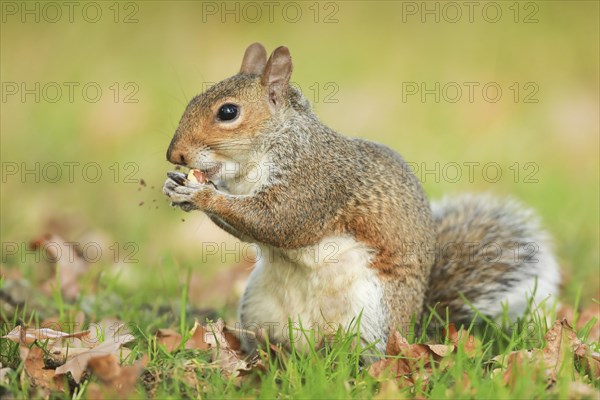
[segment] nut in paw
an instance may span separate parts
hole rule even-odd
[[[198,208],[194,203],[194,195],[201,191],[202,189],[200,184],[188,181],[185,179],[185,175],[177,172],[171,172],[163,187],[163,192],[171,201],[171,206],[178,207],[187,212]]]
[[[185,174],[178,172],[169,172],[168,177],[163,187],[163,192],[171,201],[171,206],[178,207],[187,212],[194,210],[204,208],[204,205],[215,191],[214,187],[211,185],[207,185],[192,181],[187,179]]]

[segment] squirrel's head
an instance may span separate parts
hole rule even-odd
[[[261,147],[261,138],[270,133],[275,132],[283,125],[290,112],[310,112],[310,106],[299,91],[290,84],[292,69],[292,62],[288,47],[281,46],[274,50],[268,60],[265,48],[260,43],[254,43],[246,49],[239,73],[214,85],[191,101],[187,107],[167,151],[167,160],[173,163],[207,172],[209,176],[219,174],[223,181],[225,172],[235,178],[235,171],[243,168],[250,161],[255,160]]]

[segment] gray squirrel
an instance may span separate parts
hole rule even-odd
[[[468,322],[474,315],[473,308],[492,318],[500,316],[506,304],[512,317],[524,312],[529,294],[537,304],[557,294],[561,274],[548,237],[534,213],[512,200],[502,200],[489,195],[465,195],[445,198],[430,205],[419,181],[398,153],[383,145],[361,139],[345,137],[320,122],[304,95],[290,83],[292,60],[288,49],[281,45],[268,57],[263,45],[255,43],[247,47],[239,73],[212,86],[189,102],[168,149],[167,160],[201,173],[210,182],[202,183],[179,172],[170,172],[162,190],[172,203],[185,211],[201,210],[221,228],[243,241],[255,243],[260,250],[239,305],[240,327],[267,334],[271,342],[290,343],[290,326],[316,329],[326,335],[347,327],[360,316],[360,338],[366,343],[376,343],[376,348],[383,353],[390,331],[407,327],[413,317],[418,319],[432,307],[455,322]],[[258,342],[242,334],[242,349],[253,352]]]

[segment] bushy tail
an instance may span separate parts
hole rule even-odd
[[[534,294],[534,302],[538,304],[550,296],[552,302],[556,297],[560,280],[559,268],[553,252],[548,234],[542,229],[539,220],[532,210],[526,208],[514,200],[499,199],[489,195],[463,195],[454,197],[447,197],[431,204],[437,231],[438,247],[436,253],[436,260],[432,270],[428,296],[428,306],[434,307],[443,318],[449,310],[450,319],[455,322],[468,322],[474,314],[473,307],[483,314],[493,318],[503,314],[503,304],[508,303],[509,316],[513,318],[523,313],[527,306],[527,298]],[[464,300],[460,293],[469,301]]]

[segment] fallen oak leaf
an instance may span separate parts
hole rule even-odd
[[[588,371],[593,379],[600,379],[600,353],[591,353],[585,357],[582,361],[586,371]]]
[[[66,374],[70,371],[76,383],[80,382],[82,376],[85,371],[90,360],[110,354],[119,354],[119,350],[121,346],[135,339],[134,335],[126,334],[117,337],[113,340],[108,340],[93,348],[81,353],[69,360],[63,365],[59,367],[55,370],[56,375]]]
[[[575,359],[580,362],[586,372],[590,374],[591,377],[595,379],[600,378],[600,353],[590,351],[589,347],[586,344],[582,343],[576,347],[574,351]]]
[[[225,338],[229,344],[231,349],[237,351],[241,351],[241,342],[238,335],[253,335],[253,337],[257,336],[251,331],[243,329],[237,329],[225,326],[223,331]]]
[[[470,358],[474,358],[478,354],[480,353],[481,345],[480,341],[476,339],[473,335],[469,335],[467,331],[464,329],[457,330],[454,324],[450,323],[447,328],[443,328],[443,335],[457,348],[462,347],[463,350],[466,356]]]
[[[206,342],[213,347],[213,362],[216,362],[221,368],[225,375],[234,376],[239,375],[240,371],[246,371],[250,369],[249,363],[241,358],[237,352],[231,348],[224,333],[225,324],[221,318],[216,323],[210,324],[207,328],[207,333]],[[214,337],[214,346],[212,343]]]
[[[456,348],[454,345],[434,344],[426,344],[426,345],[432,353],[433,353],[437,356],[442,358],[446,357],[452,353]]]
[[[23,369],[24,373],[29,379],[32,385],[40,389],[44,392],[45,397],[48,397],[51,391],[56,391],[65,392],[64,384],[62,379],[55,376],[54,370],[50,369],[45,369],[44,358],[44,350],[38,346],[34,346],[27,352],[27,356],[23,360]]]
[[[67,361],[82,353],[83,353],[89,350],[89,348],[81,347],[71,347],[52,347],[46,355],[47,357],[47,365],[56,367],[62,365]]]
[[[48,367],[56,368],[64,364],[73,358],[79,355],[88,351],[90,349],[87,347],[52,347],[45,356],[47,357],[45,360]],[[128,358],[131,354],[131,350],[123,346],[120,350],[120,356],[123,360]]]
[[[514,388],[516,384],[526,371],[533,371],[533,377],[537,382],[537,377],[539,376],[542,369],[539,361],[535,363],[534,362],[540,353],[527,350],[518,350],[510,353],[507,359],[507,367],[502,376],[504,383],[511,388]]]
[[[251,369],[250,363],[242,359],[238,353],[232,349],[224,333],[225,325],[222,319],[218,319],[216,323],[209,323],[204,329],[205,333],[204,337],[204,341],[212,351],[212,361],[218,365],[225,376],[238,376],[241,371],[247,371]]]
[[[185,343],[184,348],[190,350],[210,350],[211,358],[212,363],[216,364],[226,376],[238,376],[240,373],[250,371],[254,366],[258,366],[258,361],[250,362],[243,359],[239,351],[240,347],[239,341],[234,334],[234,330],[226,328],[222,319],[218,319],[216,323],[210,323],[205,326],[200,324],[196,319],[193,327],[190,331],[190,336]],[[157,343],[164,345],[167,351],[171,352],[177,350],[181,345],[182,338],[180,334],[174,330],[170,329],[159,329],[157,332]]]
[[[578,338],[574,329],[570,326],[565,318],[554,322],[553,326],[547,332],[545,336],[546,345],[541,353],[543,362],[547,369],[548,377],[552,382],[556,382],[560,370],[566,362],[572,364],[575,350],[583,344]]]
[[[172,352],[180,346],[182,338],[179,333],[172,329],[158,329],[156,336],[157,343],[164,346],[167,352]]]
[[[401,335],[397,330],[388,338],[388,342],[386,346],[386,355],[395,355],[399,354],[404,346],[409,345],[408,340]]]
[[[193,328],[191,330],[191,337],[187,341],[185,345],[185,349],[208,350],[211,346],[207,341],[207,330],[199,323],[196,318]]]
[[[521,378],[524,372],[534,371],[533,377],[537,376],[537,371],[542,372],[551,387],[558,379],[560,372],[564,371],[569,375],[574,368],[574,361],[579,360],[592,377],[600,376],[600,355],[590,352],[586,344],[582,343],[577,336],[573,328],[568,323],[565,318],[554,322],[553,326],[548,330],[545,336],[546,345],[543,349],[521,350],[510,353],[508,357],[502,356],[493,357],[493,361],[500,362],[506,369],[503,375],[504,382],[509,385],[513,385],[517,377]]]
[[[120,365],[117,357],[113,354],[107,354],[102,356],[91,359],[88,363],[88,367],[93,374],[98,378],[101,384],[89,384],[86,394],[88,398],[105,398],[109,399],[120,398],[124,399],[129,398],[131,393],[135,390],[136,383],[148,361],[147,355],[132,365],[124,367]]]
[[[25,329],[20,325],[19,325],[5,335],[1,337],[23,345],[28,345],[32,344],[37,340],[45,340],[47,339],[52,342],[60,339],[73,338],[82,338],[88,336],[90,331],[89,330],[71,333],[66,333],[61,331],[57,331],[49,328],[42,328],[38,329],[30,328]]]
[[[432,358],[437,361],[451,353],[454,349],[454,345],[434,344],[410,344],[397,330],[390,338],[386,347],[386,355],[404,355],[410,362],[410,364],[415,364],[419,362],[423,363],[425,366],[429,366]]]
[[[219,345],[219,341],[215,341],[213,332],[208,330],[195,319],[194,325],[190,331],[190,335],[183,348],[193,350],[206,350]],[[176,331],[172,329],[159,329],[156,335],[158,343],[164,345],[167,351],[171,352],[179,348],[183,337]],[[239,342],[230,329],[218,326],[221,331],[222,336],[221,340],[227,343],[226,347],[236,351],[240,348]]]
[[[590,354],[589,353],[587,360],[589,364],[589,370],[591,371],[593,378],[597,379],[600,378],[600,353],[598,352],[594,352]]]
[[[411,344],[397,331],[390,335],[386,348],[386,355],[392,356],[378,361],[370,366],[368,371],[371,376],[379,380],[389,378],[395,379],[400,387],[413,386],[417,381],[426,386],[429,381],[433,365],[449,354],[454,350],[454,346],[443,345]]]
[[[379,379],[392,378],[396,380],[409,376],[411,372],[411,368],[406,360],[402,358],[397,357],[395,358],[386,358],[378,361],[370,365],[367,373],[374,378]]]

